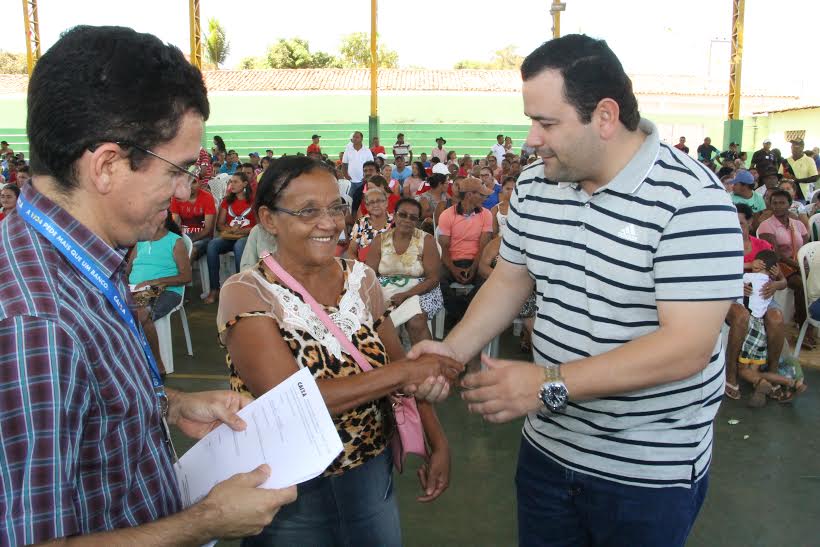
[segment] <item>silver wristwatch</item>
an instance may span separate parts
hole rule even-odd
[[[568,401],[568,391],[560,372],[560,366],[556,365],[546,365],[544,373],[544,382],[539,390],[538,397],[544,405],[546,409],[552,412],[557,412],[562,411],[566,408]]]

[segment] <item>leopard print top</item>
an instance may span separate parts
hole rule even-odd
[[[355,360],[335,347],[329,347],[313,324],[302,322],[298,316],[312,313],[299,295],[281,284],[260,262],[257,267],[234,276],[225,283],[220,298],[219,326],[220,342],[224,348],[230,328],[245,317],[265,316],[272,318],[300,368],[307,367],[316,379],[338,378],[363,373]],[[325,306],[325,310],[336,322],[336,316],[351,309],[358,317],[351,327],[348,319],[345,332],[350,332],[352,341],[375,369],[386,365],[390,359],[376,331],[381,320],[384,306],[378,282],[374,273],[361,262],[338,260],[344,272],[344,288],[336,307]],[[366,403],[333,418],[334,423],[344,446],[343,451],[325,472],[325,476],[341,474],[360,465],[382,453],[386,448],[390,426],[390,413],[387,398]],[[233,390],[251,395],[237,371],[228,352],[226,360],[230,373],[230,385]],[[379,320],[373,321],[373,313],[379,314]],[[222,302],[233,302],[224,306]]]

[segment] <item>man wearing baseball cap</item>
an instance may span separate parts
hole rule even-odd
[[[779,172],[784,175],[784,178],[790,178],[800,185],[800,189],[803,196],[810,196],[810,184],[815,183],[818,179],[818,171],[813,159],[804,154],[804,143],[803,139],[795,139],[791,141],[791,148],[792,156],[784,160],[781,164]]]
[[[492,213],[481,205],[493,191],[476,178],[470,177],[457,180],[457,193],[458,203],[441,213],[438,223],[438,239],[441,246],[441,260],[445,268],[442,273],[441,284],[447,316],[453,319],[462,317],[473,297],[480,287],[479,280],[476,275],[480,258],[485,246],[492,239],[493,229]],[[473,286],[466,294],[457,293],[452,287],[453,283]]]
[[[749,206],[755,214],[756,214],[766,209],[766,205],[762,195],[754,191],[754,185],[755,183],[753,175],[747,170],[738,170],[731,182],[733,185],[733,191],[732,200],[734,204],[744,204]]]
[[[750,166],[753,169],[760,169],[760,164],[766,162],[774,164],[775,162],[775,157],[771,149],[771,140],[767,138],[762,144],[762,148],[758,150],[753,154]]]
[[[314,133],[311,138],[313,142],[308,146],[307,151],[307,155],[316,154],[321,155],[322,153],[321,148],[319,143],[321,136]]]

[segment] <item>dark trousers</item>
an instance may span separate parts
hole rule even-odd
[[[683,547],[705,498],[708,485],[708,474],[702,477],[689,488],[677,487],[652,488],[626,485],[573,471],[553,461],[522,438],[516,477],[518,512],[519,545],[529,547],[584,547],[588,546],[627,547]]]
[[[473,298],[480,288],[483,281],[476,275],[469,284],[474,286],[471,290],[465,291],[462,289],[454,289],[451,285],[457,282],[447,267],[443,268],[440,284],[444,300],[444,307],[446,311],[446,321],[451,327],[463,317]],[[470,260],[457,260],[452,263],[458,268],[469,268],[474,262]]]

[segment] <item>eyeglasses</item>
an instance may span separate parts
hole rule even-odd
[[[396,216],[401,219],[406,220],[410,220],[414,222],[418,221],[420,217],[417,215],[413,215],[402,211],[396,213]]]
[[[336,219],[345,217],[348,211],[348,206],[344,202],[326,207],[308,207],[298,210],[293,210],[281,207],[274,207],[273,211],[281,212],[298,218],[304,221],[314,221],[319,220],[322,216],[326,214],[332,219]]]
[[[194,164],[186,168],[180,166],[175,163],[170,161],[148,149],[143,148],[129,141],[115,141],[116,144],[122,147],[131,147],[156,158],[161,160],[177,169],[180,175],[184,174],[192,178],[192,180],[196,180],[199,176],[201,172],[201,166],[198,164]]]

